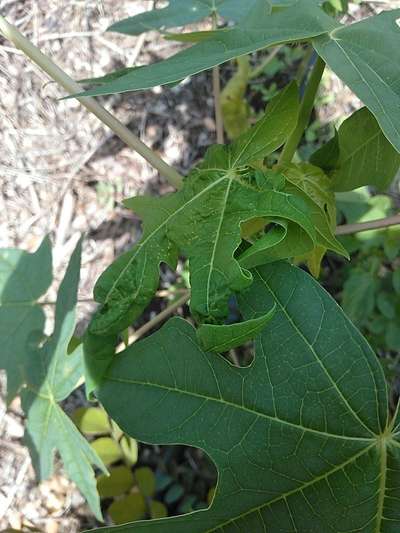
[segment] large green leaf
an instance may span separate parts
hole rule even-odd
[[[44,479],[50,476],[53,470],[54,452],[57,448],[61,456],[64,466],[70,477],[84,494],[96,516],[101,520],[101,513],[92,464],[104,470],[102,462],[59,405],[76,387],[83,374],[83,356],[81,347],[77,348],[71,355],[67,355],[67,349],[75,327],[75,311],[80,270],[81,244],[80,242],[71,258],[65,277],[60,288],[57,300],[54,332],[41,348],[31,349],[24,367],[26,385],[21,394],[23,408],[27,416],[25,439],[29,445],[34,466],[39,478]]]
[[[125,203],[144,219],[144,236],[136,247],[119,258],[100,278],[95,287],[95,299],[104,305],[94,318],[89,329],[94,336],[120,332],[139,316],[154,294],[158,286],[160,261],[164,261],[173,267],[175,263],[178,249],[189,259],[192,292],[191,303],[192,311],[202,319],[220,319],[226,315],[228,298],[232,292],[240,291],[251,283],[251,274],[242,268],[233,256],[241,241],[240,228],[241,223],[255,217],[269,217],[290,221],[299,227],[300,237],[307,239],[311,249],[314,241],[314,229],[303,201],[290,194],[274,190],[262,190],[252,183],[253,171],[247,166],[253,159],[261,159],[281,146],[295,126],[298,109],[297,88],[291,84],[271,102],[264,117],[252,128],[230,146],[215,146],[208,151],[204,162],[186,179],[182,190],[163,198],[137,197]]]
[[[203,352],[196,343],[195,329],[181,319],[172,319],[155,335],[130,347],[116,358],[98,392],[101,402],[123,430],[145,442],[161,444],[182,444],[199,447],[207,452],[218,468],[219,476],[214,499],[209,509],[171,519],[141,522],[123,526],[125,531],[141,531],[185,533],[238,532],[249,533],[326,533],[393,533],[400,528],[400,509],[396,502],[400,496],[400,431],[388,422],[388,402],[385,380],[379,362],[367,343],[330,296],[306,273],[286,263],[275,263],[254,272],[255,282],[242,296],[240,306],[247,319],[258,317],[276,303],[278,311],[256,342],[256,353],[254,363],[248,368],[237,368],[216,354]]]
[[[112,25],[108,30],[130,35],[137,35],[152,30],[182,26],[196,22],[215,13],[216,13],[227,19],[238,20],[246,15],[257,2],[259,0],[250,0],[246,2],[242,0],[169,0],[168,6],[161,9],[154,9],[120,21]],[[271,8],[269,0],[265,0],[265,9],[270,12]]]
[[[313,42],[318,53],[328,64],[332,69],[355,93],[359,97],[375,116],[386,136],[396,149],[400,152],[400,50],[399,42],[400,36],[400,28],[398,22],[400,15],[400,9],[395,9],[367,19],[349,26],[337,28],[327,34],[317,37]]]
[[[182,51],[168,59],[136,70],[111,82],[86,92],[85,95],[111,94],[150,88],[157,85],[163,85],[177,82],[189,76],[211,68],[241,55],[247,54],[257,50],[282,43],[305,39],[320,35],[332,30],[337,27],[337,23],[320,9],[315,3],[308,0],[293,0],[292,5],[269,14],[267,9],[265,0],[258,0],[244,21],[232,29],[226,29],[213,32],[205,32],[202,41],[188,49]],[[248,1],[242,3],[248,5]]]
[[[45,318],[42,308],[37,303],[38,299],[46,292],[52,281],[52,258],[50,241],[47,237],[36,252],[32,254],[16,249],[0,249],[0,368],[5,369],[7,373],[7,398],[9,402],[13,399],[24,382],[24,375],[23,370],[30,351],[30,344],[35,333],[43,334]]]
[[[349,191],[365,185],[374,186],[381,190],[387,189],[400,167],[400,155],[385,137],[376,119],[367,108],[361,108],[344,121],[335,137],[313,155],[312,159],[323,164],[322,155],[328,152],[336,153],[337,157],[334,164],[329,163],[330,167],[328,171],[332,181],[332,188],[336,191]]]

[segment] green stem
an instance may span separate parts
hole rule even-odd
[[[300,108],[298,122],[296,127],[284,147],[279,160],[279,164],[289,164],[293,158],[307,126],[309,122],[314,105],[315,100],[325,67],[325,62],[318,56],[317,60],[314,66],[310,76]]]
[[[265,69],[272,61],[277,55],[283,47],[285,45],[281,45],[274,48],[262,61],[258,66],[254,67],[249,76],[250,79],[254,79],[258,77],[263,74]]]
[[[167,178],[171,185],[178,189],[182,186],[183,178],[176,170],[164,161],[152,150],[146,145],[122,123],[97,102],[94,98],[88,97],[77,97],[78,101],[112,130],[118,137],[139,154],[163,175]],[[0,15],[0,33],[9,40],[44,71],[70,94],[78,93],[82,91],[82,87],[70,77],[26,38],[13,26],[7,22],[5,18]]]

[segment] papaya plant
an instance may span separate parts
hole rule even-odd
[[[113,24],[110,30],[132,35],[159,29],[169,39],[191,44],[167,60],[142,67],[130,66],[96,79],[76,83],[0,16],[0,31],[53,78],[166,177],[176,191],[161,197],[139,196],[123,202],[143,220],[143,237],[109,266],[96,282],[93,299],[99,304],[80,343],[73,336],[81,244],[74,253],[58,295],[53,334],[46,339],[41,301],[51,281],[51,249],[47,238],[34,255],[18,250],[0,251],[0,365],[7,373],[9,402],[19,393],[27,419],[26,438],[39,477],[50,476],[54,450],[58,450],[70,475],[86,497],[97,518],[101,518],[99,494],[117,496],[133,488],[132,439],[155,445],[188,445],[204,450],[218,469],[218,483],[207,508],[168,518],[159,507],[148,471],[135,472],[140,489],[112,502],[115,522],[152,517],[106,528],[111,531],[193,532],[350,533],[394,533],[400,528],[400,413],[388,400],[388,388],[380,362],[365,338],[316,279],[327,251],[348,260],[353,249],[343,236],[385,228],[390,236],[400,221],[399,213],[364,220],[361,213],[336,227],[343,212],[362,187],[386,192],[400,168],[400,8],[345,25],[339,19],[349,3],[335,0],[171,0],[167,6]],[[219,142],[223,117],[230,144],[211,144],[204,157],[185,177],[167,164],[92,97],[173,84],[212,68]],[[244,98],[254,53],[285,44],[300,43],[309,49],[301,92],[294,79],[277,93],[254,124],[250,123]],[[345,119],[332,138],[306,160],[300,160],[298,149],[311,118],[320,81],[327,65],[351,88],[365,105]],[[189,319],[173,318],[146,339],[135,342],[128,332],[152,301],[158,289],[161,263],[175,269],[180,256],[188,260],[190,289],[177,303],[191,302]],[[89,399],[99,401],[103,409],[91,427],[92,434],[107,433],[117,426],[121,432],[114,444],[103,449],[104,435],[89,445],[59,404],[83,380]],[[254,359],[246,367],[231,363],[225,354],[254,338]],[[346,282],[344,307],[350,313],[355,300],[369,305],[357,281]],[[240,68],[221,93],[218,67],[233,59]],[[175,33],[164,31],[209,18],[210,30]],[[148,333],[177,308],[175,304],[145,326]],[[89,433],[81,413],[72,418],[83,433]],[[387,238],[393,262],[399,250],[395,239]],[[398,269],[392,275],[394,299],[399,297]],[[240,317],[234,324],[227,317],[233,305]],[[398,302],[390,310],[394,325],[398,317]],[[312,275],[307,274],[298,264],[306,264]],[[106,465],[113,465],[107,479]],[[370,203],[379,205],[378,195]]]

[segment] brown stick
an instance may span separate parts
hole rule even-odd
[[[376,229],[381,229],[397,225],[400,225],[400,214],[398,214],[393,216],[363,223],[351,224],[343,225],[336,227],[336,235],[347,235],[360,232]]]

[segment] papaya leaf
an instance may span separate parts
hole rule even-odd
[[[33,335],[43,336],[45,317],[42,309],[37,303],[38,299],[46,293],[52,281],[52,257],[50,240],[45,238],[38,250],[32,254],[16,249],[0,249],[0,368],[5,369],[7,374],[7,399],[9,403],[16,395],[24,382],[23,368],[31,351],[30,345],[34,343]]]
[[[236,21],[245,16],[258,0],[251,0],[244,2],[241,0],[212,0],[169,0],[168,6],[164,8],[147,11],[120,21],[113,25],[107,30],[129,35],[139,35],[147,31],[164,29],[186,25],[199,21],[216,13],[227,19]],[[265,0],[265,9],[271,12],[271,6],[269,0]]]
[[[400,87],[398,81],[400,77],[400,49],[399,45],[400,29],[398,22],[400,15],[400,9],[395,9],[353,24],[349,26],[336,28],[328,34],[320,35],[312,41],[318,53],[332,69],[354,92],[363,102],[375,116],[385,135],[396,149],[400,153]]]
[[[334,233],[336,225],[336,216],[335,197],[331,190],[331,183],[328,177],[324,174],[322,170],[308,163],[302,163],[298,165],[293,164],[279,169],[287,180],[286,190],[292,193],[303,194],[303,198],[307,202],[317,233],[317,240],[318,244],[324,247],[348,258],[348,254],[346,250],[339,241],[335,238]]]
[[[21,392],[22,405],[27,417],[25,438],[30,450],[35,471],[41,480],[51,476],[53,470],[54,450],[59,450],[65,468],[71,479],[75,482],[86,498],[95,515],[101,520],[101,513],[92,464],[105,471],[104,465],[85,439],[59,405],[77,386],[83,374],[83,355],[81,345],[71,355],[67,355],[67,349],[75,327],[75,311],[80,270],[81,242],[79,242],[72,256],[58,294],[54,330],[52,335],[42,346],[31,351],[29,359],[25,362],[26,386]]]
[[[276,309],[275,305],[270,311],[263,316],[238,323],[227,325],[212,325],[206,324],[201,326],[197,331],[197,340],[203,350],[208,351],[222,353],[242,345],[248,341],[253,339],[264,329],[266,325],[272,318]]]
[[[342,192],[352,190],[365,185],[374,186],[381,190],[385,190],[390,184],[400,167],[400,155],[385,137],[376,119],[367,108],[362,108],[349,117],[340,127],[337,137],[339,156],[334,169],[330,173],[333,190]]]
[[[338,25],[334,20],[323,12],[315,3],[308,0],[296,0],[285,8],[279,9],[270,14],[266,8],[266,0],[258,0],[249,12],[248,16],[233,28],[207,32],[202,40],[193,46],[180,52],[166,60],[145,67],[84,93],[86,95],[113,94],[150,88],[159,85],[164,85],[179,81],[187,77],[208,69],[237,57],[271,46],[283,43],[306,39],[320,35],[335,29]],[[241,4],[248,6],[249,2],[241,2]]]
[[[93,336],[116,334],[128,326],[139,316],[150,301],[158,287],[160,261],[166,262],[174,269],[178,250],[189,259],[192,292],[191,309],[201,319],[221,319],[227,314],[227,301],[232,292],[239,291],[251,283],[251,275],[241,267],[233,256],[241,241],[240,224],[255,217],[270,217],[289,221],[299,226],[302,235],[314,242],[315,233],[303,201],[294,196],[275,190],[263,190],[252,183],[252,170],[246,166],[254,159],[262,159],[283,144],[296,124],[298,109],[298,98],[296,86],[292,84],[272,100],[264,117],[230,146],[216,146],[209,149],[203,163],[186,179],[182,190],[163,198],[139,197],[124,202],[144,220],[144,235],[137,246],[120,257],[100,278],[95,287],[95,299],[103,305],[88,328]],[[93,375],[99,370],[96,362],[93,366]]]
[[[392,503],[400,496],[400,429],[388,420],[388,403],[386,383],[379,361],[366,341],[347,318],[337,304],[311,276],[287,263],[275,263],[254,271],[255,282],[240,298],[240,307],[246,319],[256,318],[276,304],[277,312],[257,339],[255,360],[250,367],[237,368],[217,354],[203,352],[196,342],[195,329],[180,318],[172,319],[154,335],[128,348],[115,359],[98,393],[100,401],[125,432],[145,442],[156,444],[182,444],[203,448],[218,467],[219,477],[213,501],[208,509],[173,518],[133,523],[124,526],[124,531],[191,533],[234,531],[259,533],[266,531],[307,533],[332,531],[393,532],[400,527],[400,508]],[[121,529],[107,528],[111,532]]]
[[[269,219],[269,226],[265,234],[255,240],[251,246],[246,251],[239,255],[238,260],[241,267],[250,269],[261,265],[311,252],[316,242],[298,226],[290,221],[275,219]]]

